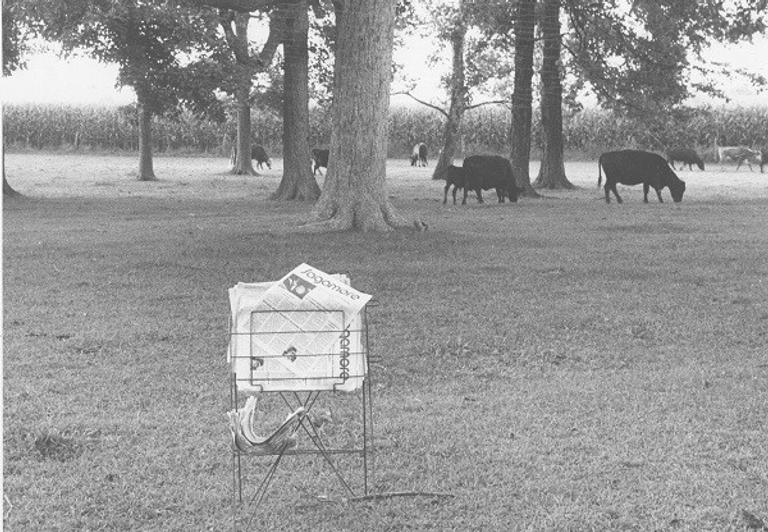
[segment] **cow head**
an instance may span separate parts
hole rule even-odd
[[[519,196],[525,192],[525,189],[520,187],[515,183],[507,191],[510,202],[517,202]]]
[[[669,188],[674,202],[679,203],[682,201],[684,192],[686,188],[685,181],[679,180],[675,183],[670,184]]]

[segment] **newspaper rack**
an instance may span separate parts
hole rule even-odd
[[[233,304],[230,319],[230,340],[228,354],[231,369],[230,388],[230,431],[232,435],[233,485],[233,522],[236,530],[238,509],[243,501],[244,483],[244,459],[259,458],[271,461],[249,503],[254,514],[263,499],[284,457],[305,455],[320,457],[340,483],[346,496],[368,495],[373,482],[375,449],[373,439],[371,376],[369,365],[368,307],[373,305],[367,300],[358,313],[331,308],[313,309],[279,308],[264,309],[260,304]],[[260,424],[257,400],[280,404],[287,408],[288,416],[281,424]],[[343,474],[338,463],[346,455],[362,463],[362,481],[352,482]],[[328,411],[319,411],[322,405],[329,402],[341,406],[346,414],[341,421],[343,426],[332,432],[338,420],[327,420]],[[249,290],[258,297],[276,283],[239,284],[237,288]],[[315,351],[305,347],[328,344],[328,348]],[[328,322],[338,324],[331,328],[314,326]],[[286,349],[268,349],[264,346],[284,345]],[[332,340],[318,343],[323,334]],[[347,282],[345,276],[332,276]]]

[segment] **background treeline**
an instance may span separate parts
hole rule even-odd
[[[628,147],[660,151],[672,146],[693,147],[706,159],[713,159],[715,134],[720,145],[768,146],[768,106],[754,107],[708,107],[686,108],[665,116],[646,119],[619,117],[603,110],[585,110],[565,116],[563,125],[565,148],[571,156],[593,157],[606,150]],[[3,106],[5,146],[11,149],[46,149],[108,151],[137,151],[137,124],[135,107],[74,106],[28,104]],[[154,152],[228,155],[235,137],[236,124],[234,117],[222,124],[199,119],[190,113],[182,113],[173,119],[154,118]],[[441,142],[444,119],[441,114],[427,108],[393,107],[390,114],[389,135],[389,157],[407,157],[416,142],[426,142],[434,155]],[[473,153],[496,153],[508,155],[510,142],[509,135],[510,113],[506,108],[487,106],[468,111],[462,129],[462,155]],[[274,156],[281,156],[282,121],[280,117],[272,113],[253,110],[253,142],[263,145]],[[327,146],[330,139],[330,115],[326,109],[316,108],[310,112],[310,142],[312,146]],[[535,157],[541,142],[541,126],[535,115],[532,132]]]

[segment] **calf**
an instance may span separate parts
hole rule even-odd
[[[320,149],[316,148],[312,149],[313,171],[313,177],[317,172],[321,167],[327,170],[329,155],[329,149]]]
[[[464,168],[451,165],[450,164],[446,171],[446,183],[444,191],[444,199],[443,203],[446,204],[448,192],[450,187],[453,186],[452,197],[453,195],[453,204],[456,205],[456,195],[457,189],[464,189],[466,186],[466,181]]]
[[[264,148],[260,145],[253,145],[251,148],[251,159],[257,161],[257,168],[262,168],[265,163],[270,170],[271,168],[271,160]]]
[[[726,158],[737,162],[736,171],[746,161],[750,170],[752,170],[751,161],[759,163],[761,156],[761,152],[757,150],[753,150],[743,146],[737,146],[725,147],[717,146],[718,160],[721,164],[721,168],[723,168],[722,164]]]
[[[417,143],[414,147],[412,151],[411,160],[411,166],[427,166],[427,148],[426,144],[422,143]]]
[[[653,187],[656,191],[659,202],[663,202],[661,191],[664,187],[668,187],[675,203],[681,203],[685,189],[685,183],[679,179],[663,157],[657,154],[638,150],[624,150],[604,153],[599,157],[599,169],[598,188],[602,180],[602,170],[605,170],[606,180],[604,188],[606,202],[610,204],[610,192],[612,191],[619,204],[623,201],[615,188],[618,183],[629,185],[643,184],[644,196],[644,202],[648,204],[648,196],[649,188]]]
[[[705,168],[704,163],[697,153],[693,149],[685,148],[675,148],[667,151],[667,160],[670,166],[675,170],[675,162],[679,160],[682,164],[681,169],[687,164],[689,166],[689,170],[692,170],[692,165],[696,164],[702,172]]]
[[[500,156],[484,155],[480,156],[471,156],[464,159],[463,164],[465,183],[462,205],[466,204],[468,190],[475,190],[479,203],[483,203],[481,191],[495,188],[499,203],[505,202],[505,195],[509,198],[510,202],[516,202],[519,194],[525,190],[518,187],[513,173],[511,164],[509,160]]]

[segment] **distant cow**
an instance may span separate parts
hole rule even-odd
[[[265,163],[270,170],[271,168],[271,160],[264,148],[260,145],[253,145],[251,148],[251,159],[257,161],[257,168],[262,168]]]
[[[453,195],[453,204],[456,205],[456,195],[457,189],[464,189],[466,186],[466,181],[464,168],[451,165],[446,169],[446,183],[444,191],[444,199],[443,203],[446,205],[449,188],[453,185],[452,197]]]
[[[262,146],[258,145],[251,145],[251,159],[257,161],[257,168],[262,168],[265,163],[270,170],[271,168],[271,160]],[[232,148],[230,160],[230,168],[234,168],[237,155],[237,144]]]
[[[763,168],[765,164],[768,164],[768,147],[765,147],[760,149],[760,168],[762,174],[763,172]]]
[[[481,190],[495,189],[500,204],[505,201],[505,195],[509,198],[510,202],[516,202],[520,193],[525,190],[518,187],[513,173],[511,164],[509,160],[501,156],[484,155],[480,156],[471,156],[464,159],[463,166],[465,181],[464,194],[462,204],[466,204],[468,190],[475,190],[479,203],[483,203]]]
[[[726,159],[730,159],[738,163],[736,169],[737,171],[743,163],[747,162],[749,169],[752,171],[751,162],[756,162],[758,165],[761,158],[761,152],[757,150],[753,150],[743,146],[737,146],[725,147],[717,146],[718,159],[722,169],[722,164]]]
[[[602,180],[602,170],[605,170],[606,180],[604,188],[606,202],[610,204],[610,192],[612,191],[618,202],[623,203],[616,189],[618,183],[629,185],[643,184],[644,196],[644,202],[647,203],[649,188],[653,187],[656,191],[659,201],[663,203],[661,192],[663,188],[668,187],[675,203],[681,203],[685,189],[685,183],[679,179],[663,157],[657,154],[638,150],[624,150],[604,153],[599,157],[599,169],[598,188]]]
[[[692,170],[692,165],[696,164],[701,171],[705,169],[704,163],[697,153],[693,149],[685,148],[669,149],[666,154],[668,162],[673,169],[675,169],[675,162],[679,160],[682,164],[681,169],[687,164],[689,166],[689,170]]]
[[[320,149],[316,148],[312,149],[313,171],[313,177],[317,172],[321,167],[327,169],[329,157],[329,149]]]
[[[426,144],[422,143],[417,143],[413,148],[411,158],[411,166],[427,166],[427,148]]]

